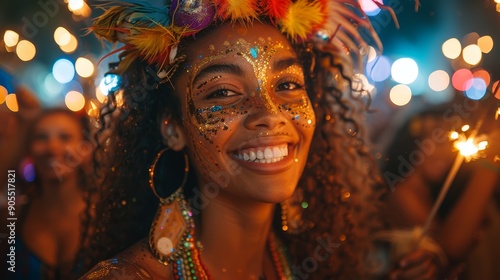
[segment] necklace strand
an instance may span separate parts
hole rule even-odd
[[[183,250],[183,253],[173,264],[174,279],[178,280],[213,280],[207,269],[201,260],[199,246],[197,246],[193,237],[194,235],[194,229],[192,229],[185,241],[184,245],[187,250]],[[280,280],[287,280],[292,279],[292,274],[290,268],[289,260],[287,256],[285,248],[272,232],[269,235],[267,243],[271,256],[273,262],[273,266]]]

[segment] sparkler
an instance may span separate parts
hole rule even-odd
[[[470,129],[470,125],[463,125],[461,133],[455,131],[450,134],[450,139],[455,140],[454,147],[458,152],[457,156],[447,176],[437,199],[434,204],[430,214],[427,219],[422,231],[421,240],[428,231],[446,195],[464,160],[467,162],[478,158],[482,156],[482,152],[487,148],[488,144],[486,140],[486,135],[475,136],[482,125],[484,118],[481,118],[475,128],[471,133],[469,137],[464,133]]]

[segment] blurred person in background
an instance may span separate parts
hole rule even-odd
[[[498,238],[500,218],[498,207],[498,195],[500,188],[500,164],[494,160],[500,153],[500,132],[498,128],[499,121],[495,121],[492,113],[488,111],[478,135],[486,134],[489,145],[486,151],[486,157],[463,163],[456,176],[439,210],[431,228],[430,234],[442,248],[450,263],[452,279],[496,279],[500,273],[498,269],[499,253],[491,248],[497,243],[490,240],[480,240],[482,236],[492,236],[490,231],[495,230]],[[397,226],[409,228],[424,225],[439,194],[447,176],[457,155],[449,138],[450,131],[459,130],[462,125],[469,124],[473,130],[478,117],[473,117],[462,120],[458,114],[453,116],[447,115],[444,107],[427,109],[415,115],[400,128],[392,142],[388,147],[382,172],[386,182],[393,191],[385,196],[388,218]],[[481,265],[477,269],[470,265],[474,262]],[[486,252],[484,245],[490,248],[491,252]],[[481,118],[484,112],[480,112]],[[478,252],[482,248],[482,253]]]
[[[17,217],[15,247],[16,251],[16,273],[6,271],[6,279],[74,279],[75,262],[85,230],[84,221],[88,220],[90,211],[84,197],[87,193],[85,190],[92,180],[90,173],[90,160],[92,152],[92,145],[85,137],[85,132],[89,130],[88,119],[66,109],[49,109],[42,112],[31,125],[28,133],[26,150],[27,156],[18,167],[16,179],[16,213]]]

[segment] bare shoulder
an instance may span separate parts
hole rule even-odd
[[[173,279],[172,270],[158,261],[151,253],[146,239],[144,239],[113,258],[99,263],[81,278],[80,280],[131,280],[168,279]]]

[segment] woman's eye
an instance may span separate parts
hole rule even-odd
[[[221,89],[213,92],[207,96],[207,99],[215,98],[219,98],[226,97],[235,96],[239,94],[231,90],[225,89]]]
[[[36,134],[33,138],[35,139],[33,140],[40,141],[47,141],[49,138],[48,134]]]
[[[283,82],[285,83],[281,83],[277,86],[277,90],[279,91],[286,90],[291,90],[302,89],[303,87],[303,86],[296,82]]]
[[[60,141],[67,142],[73,137],[71,135],[67,134],[62,134],[58,137],[62,140]]]

